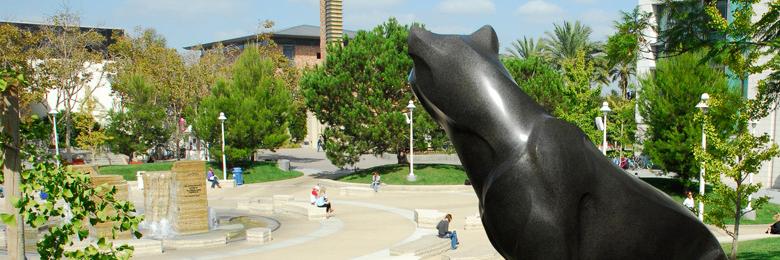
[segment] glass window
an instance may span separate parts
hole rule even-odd
[[[295,46],[293,45],[283,45],[283,53],[290,61],[294,60],[295,54]]]

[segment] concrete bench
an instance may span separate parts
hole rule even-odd
[[[442,254],[441,259],[444,260],[500,260],[505,259],[491,246],[482,246],[478,247],[474,247],[467,249],[460,247],[456,250],[450,251]]]
[[[274,210],[274,203],[272,198],[260,198],[258,199],[254,199],[242,201],[238,201],[236,208],[240,210],[244,210],[249,211],[253,214],[272,214]]]
[[[175,239],[166,239],[162,241],[163,247],[165,249],[186,249],[195,248],[212,247],[225,246],[227,243],[227,239],[224,233],[216,234],[199,235],[179,237]]]
[[[252,243],[259,244],[264,244],[272,240],[272,234],[271,229],[267,228],[257,227],[259,228],[251,228],[246,230],[246,237],[247,241]]]
[[[288,202],[282,206],[284,214],[285,213],[305,216],[309,220],[321,220],[326,218],[326,209],[315,206],[307,202]]]
[[[481,219],[479,214],[477,214],[473,216],[467,216],[465,219],[464,229],[467,230],[475,230],[484,229]]]
[[[124,244],[126,244],[134,247],[133,255],[135,256],[140,255],[161,254],[163,253],[162,246],[162,240],[144,239],[131,239],[129,240],[124,240],[114,241],[114,247],[118,247]]]
[[[340,190],[340,195],[348,196],[352,196],[367,197],[373,196],[378,192],[376,192],[372,189],[368,187],[363,187],[347,186],[345,187],[341,187]]]
[[[446,214],[437,210],[425,209],[414,209],[415,216],[415,220],[418,228],[422,228],[435,229],[437,224],[443,219]]]
[[[291,195],[273,195],[272,198],[273,207],[273,211],[277,213],[281,213],[284,212],[283,206],[288,203],[293,201],[294,197]]]
[[[442,254],[450,249],[451,243],[449,238],[440,238],[433,235],[428,235],[416,240],[412,241],[390,248],[390,255],[392,256],[411,255],[423,258]]]

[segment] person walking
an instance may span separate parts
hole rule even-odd
[[[447,214],[437,225],[436,227],[438,231],[438,237],[443,238],[450,238],[451,242],[451,249],[457,249],[459,242],[457,236],[457,234],[455,230],[449,231],[449,224],[450,224],[452,220],[452,216],[451,214]]]
[[[215,175],[213,171],[213,168],[210,167],[208,172],[207,175],[207,180],[211,182],[212,183],[211,186],[212,189],[216,186],[221,189],[221,185],[219,184],[218,180]]]
[[[377,193],[381,183],[381,176],[377,173],[379,172],[374,171],[373,173],[371,187]]]

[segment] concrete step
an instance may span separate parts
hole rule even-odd
[[[449,250],[451,246],[449,238],[440,238],[431,234],[430,236],[423,236],[422,238],[412,241],[390,248],[390,255],[393,256],[409,255],[410,254],[421,258],[439,255]]]

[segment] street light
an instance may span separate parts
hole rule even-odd
[[[412,182],[417,180],[415,174],[414,176],[413,167],[414,162],[413,159],[413,110],[416,108],[412,100],[410,100],[407,107],[408,111],[407,119],[407,123],[409,123],[410,127],[410,133],[409,142],[410,140],[409,149],[409,153],[410,171],[408,177],[407,175],[407,180]]]
[[[223,176],[223,180],[226,180],[226,166],[225,145],[225,140],[224,123],[227,118],[225,116],[223,112],[220,112],[218,118],[221,122],[221,130],[222,150],[222,160]]]
[[[608,102],[604,101],[600,110],[603,114],[604,115],[603,120],[604,126],[603,133],[603,137],[602,152],[606,157],[608,144],[607,141],[607,114],[612,111],[611,110],[609,106]]]
[[[698,203],[699,209],[698,216],[699,220],[703,222],[703,218],[704,206],[702,199],[704,195],[705,191],[705,182],[704,178],[705,174],[705,166],[704,162],[702,162],[699,179],[700,183],[699,188],[700,196],[699,201],[699,205]],[[706,115],[708,108],[707,100],[709,99],[709,96],[706,92],[701,95],[701,101],[695,107],[699,109]],[[706,138],[705,123],[703,120],[702,125],[702,150],[706,152]]]
[[[49,112],[48,114],[52,117],[53,132],[54,136],[55,152],[55,162],[58,167],[60,166],[59,156],[60,158],[58,143],[58,137],[57,128],[56,117],[58,113],[55,109],[52,108]]]

